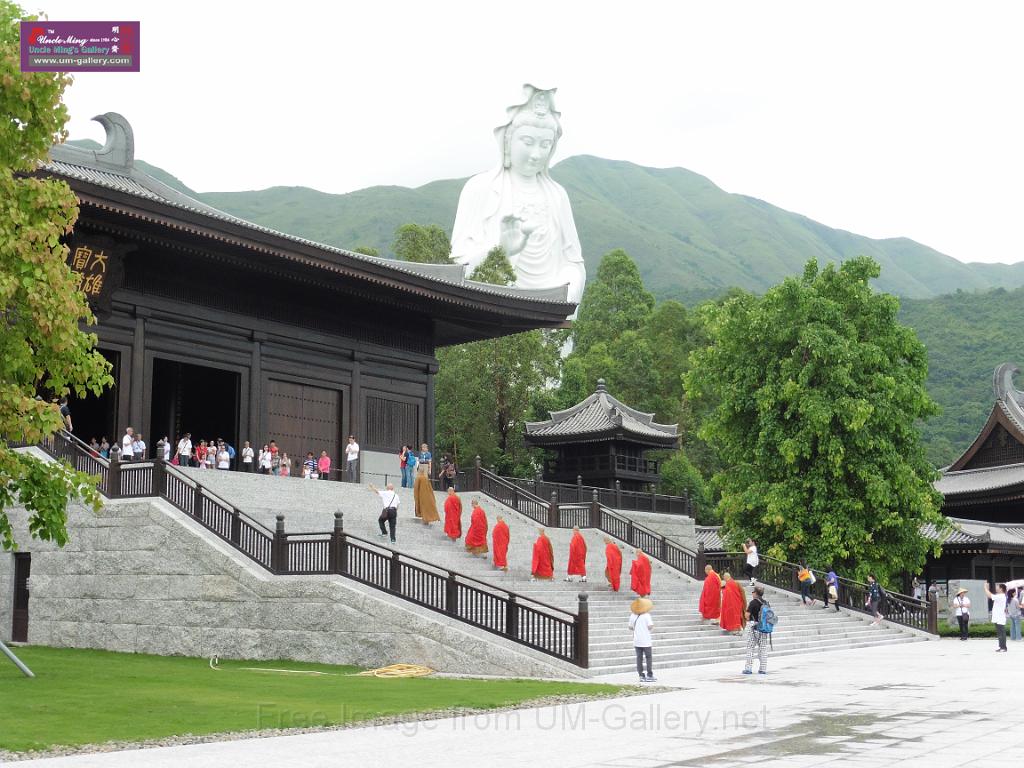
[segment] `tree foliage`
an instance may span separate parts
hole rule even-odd
[[[446,264],[450,263],[451,245],[449,237],[443,229],[435,225],[421,225],[413,223],[409,223],[399,226],[396,230],[392,250],[397,258],[404,261],[422,263]]]
[[[100,502],[91,479],[64,464],[46,465],[37,458],[11,450],[7,438],[37,442],[63,425],[57,404],[38,394],[56,396],[72,391],[82,397],[112,384],[108,364],[95,349],[95,335],[82,332],[78,323],[95,323],[83,293],[79,292],[65,261],[68,250],[60,238],[70,232],[78,214],[77,200],[65,182],[26,177],[44,160],[51,145],[66,138],[67,111],[60,99],[70,79],[62,74],[20,72],[18,19],[25,18],[19,6],[0,0],[0,135],[0,303],[4,323],[0,327],[0,436],[6,438],[0,442],[0,542],[5,550],[16,546],[6,510],[16,502],[28,509],[30,535],[63,545],[66,541],[66,508],[69,501],[78,497],[95,506]]]
[[[465,465],[479,454],[486,466],[496,465],[500,472],[508,474],[533,474],[533,461],[523,439],[524,422],[532,410],[531,404],[548,382],[558,376],[559,352],[565,334],[535,330],[499,338],[460,345],[438,351],[439,370],[435,381],[438,446],[455,454],[459,462]],[[501,248],[494,248],[471,275],[474,280],[496,284],[509,284],[514,278],[514,272]]]
[[[353,247],[353,252],[372,257],[380,257],[380,251],[375,247],[364,245]]]
[[[803,558],[819,566],[835,564],[858,578],[875,571],[883,581],[904,572],[918,572],[929,550],[938,548],[921,534],[922,524],[943,525],[939,495],[932,487],[934,475],[919,441],[918,422],[937,411],[924,386],[927,370],[926,351],[912,330],[897,323],[898,300],[891,295],[874,293],[868,282],[880,274],[876,262],[861,256],[838,267],[830,264],[821,271],[812,259],[800,278],[789,278],[762,297],[740,295],[702,310],[711,345],[693,355],[693,368],[685,378],[691,398],[714,403],[700,430],[716,449],[725,467],[713,478],[720,489],[725,536],[732,545],[751,535],[768,554],[788,559]]]

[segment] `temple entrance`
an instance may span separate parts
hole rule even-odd
[[[267,439],[274,439],[281,450],[288,453],[290,458],[300,464],[307,451],[312,451],[318,457],[321,450],[326,450],[332,459],[334,469],[340,467],[342,394],[336,390],[278,380],[270,378],[267,389]],[[341,478],[337,472],[332,472],[332,479]]]
[[[167,436],[173,443],[187,431],[191,433],[195,445],[201,440],[214,440],[222,438],[238,450],[240,387],[240,373],[159,358],[153,361],[153,376],[150,427],[151,434],[145,437],[147,443],[152,449],[162,437]]]
[[[12,631],[12,641],[17,642],[28,642],[29,598],[29,591],[28,586],[31,567],[31,555],[27,553],[15,553],[13,622]]]
[[[69,396],[69,404],[73,426],[73,433],[80,439],[87,443],[94,438],[98,441],[105,437],[112,443],[117,441],[120,433],[117,427],[116,418],[120,365],[120,352],[103,349],[98,350],[112,365],[111,375],[114,379],[114,386],[103,391],[99,396],[89,395],[83,398],[77,398],[73,394]]]

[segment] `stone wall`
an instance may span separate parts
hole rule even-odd
[[[12,636],[13,618],[14,576],[14,557],[12,553],[0,551],[0,641],[9,642]]]
[[[77,505],[69,509],[69,543],[63,550],[27,538],[24,510],[10,509],[16,536],[32,554],[29,640],[30,644],[170,655],[256,659],[288,659],[375,667],[398,662],[419,663],[444,672],[549,677],[578,677],[577,668],[339,576],[287,577],[270,575],[165,502],[154,500],[109,501],[98,515]],[[0,559],[0,569],[11,559],[7,554]],[[5,633],[11,633],[8,608]]]

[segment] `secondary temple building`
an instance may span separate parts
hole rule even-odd
[[[536,329],[562,327],[575,309],[562,288],[524,290],[467,281],[462,265],[423,265],[366,256],[269,229],[219,211],[162,182],[135,163],[132,127],[121,115],[109,113],[95,118],[106,128],[106,144],[99,150],[57,145],[39,175],[66,180],[79,199],[81,212],[69,241],[69,261],[98,318],[98,348],[112,364],[115,386],[101,397],[71,403],[76,433],[83,440],[105,436],[113,442],[129,425],[142,432],[151,449],[162,436],[173,440],[188,430],[195,440],[221,437],[239,448],[247,440],[257,448],[272,439],[293,457],[326,449],[337,465],[348,435],[355,435],[362,448],[362,473],[397,473],[396,453],[402,444],[433,443],[435,350],[439,347]]]
[[[655,423],[653,414],[641,412],[621,402],[607,392],[604,379],[598,379],[596,391],[581,402],[565,410],[552,412],[548,421],[526,423],[526,441],[528,445],[546,449],[554,453],[554,457],[545,460],[543,476],[545,481],[575,484],[581,477],[583,484],[601,488],[615,488],[618,481],[621,490],[644,491],[657,486],[660,481],[659,462],[646,457],[646,451],[672,449],[678,446],[678,426]]]

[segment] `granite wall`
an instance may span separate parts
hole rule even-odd
[[[165,502],[153,500],[109,501],[98,515],[77,505],[69,508],[69,544],[63,549],[28,539],[24,510],[10,509],[17,537],[32,554],[29,642],[37,645],[96,648],[126,652],[251,659],[288,659],[375,667],[399,662],[423,664],[443,672],[548,677],[578,677],[578,668],[337,576],[287,577],[270,575]],[[0,602],[5,637],[10,637],[13,557],[0,556],[0,587],[7,602]]]

